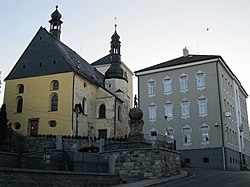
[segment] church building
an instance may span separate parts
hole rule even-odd
[[[115,31],[111,38],[110,54],[91,64],[90,64],[79,55],[60,40],[62,20],[57,5],[56,10],[51,14],[50,27],[49,33],[45,28],[40,27],[38,31],[9,74],[5,79],[5,83],[4,103],[6,104],[8,117],[13,129],[24,136],[35,136],[47,134],[56,135],[85,136],[101,137],[105,138],[114,137],[123,137],[129,133],[128,118],[128,112],[131,107],[132,89],[132,79],[133,73],[121,60],[121,50],[120,37],[117,33],[115,25]]]

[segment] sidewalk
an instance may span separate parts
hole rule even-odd
[[[133,183],[121,184],[115,185],[112,187],[147,187],[158,184],[168,182],[173,180],[177,180],[185,177],[189,174],[186,171],[182,170],[181,169],[181,173],[178,175],[164,178],[158,179],[147,179],[139,181]]]

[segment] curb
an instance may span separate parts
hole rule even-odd
[[[182,172],[178,175],[165,178],[157,179],[147,179],[139,181],[133,183],[121,184],[115,185],[112,187],[148,187],[162,183],[171,182],[169,181],[178,180],[184,178],[188,176],[188,172],[183,170],[180,171]]]

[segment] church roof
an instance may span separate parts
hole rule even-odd
[[[59,41],[44,28],[41,27],[36,34],[18,61],[5,80],[39,76],[61,73],[68,72],[74,72],[85,78],[94,84],[98,86],[104,87],[104,76],[96,69],[81,57],[74,51],[60,41]]]
[[[108,65],[106,64],[110,65],[111,63],[111,54],[109,54],[100,59],[92,63],[93,66],[104,65]]]

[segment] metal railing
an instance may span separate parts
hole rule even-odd
[[[35,169],[48,170],[72,171],[85,172],[94,172],[109,173],[109,164],[107,159],[102,155],[95,153],[72,152],[68,153],[63,150],[47,149],[37,149],[39,150],[27,153],[18,153],[0,152],[0,167],[15,168]]]
[[[170,149],[172,150],[176,150],[176,140],[166,135],[165,136],[163,135],[158,134],[154,136],[153,136],[149,134],[144,134],[144,137],[147,143],[151,143],[153,147],[164,148]]]

